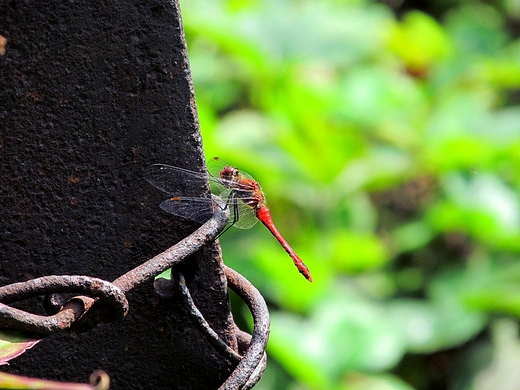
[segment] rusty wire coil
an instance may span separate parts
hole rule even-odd
[[[47,276],[0,287],[0,327],[6,327],[23,331],[42,337],[72,329],[88,330],[103,321],[117,321],[125,316],[129,308],[125,294],[137,286],[151,281],[160,273],[176,265],[207,243],[214,240],[226,225],[229,218],[229,210],[216,208],[214,216],[192,234],[167,250],[121,276],[111,283],[97,278],[73,275]],[[192,320],[215,349],[227,359],[236,364],[236,368],[218,390],[246,390],[254,387],[261,377],[266,367],[266,356],[265,349],[268,341],[270,320],[266,303],[256,288],[245,278],[229,267],[224,267],[229,287],[243,299],[251,311],[254,322],[254,330],[252,336],[235,327],[235,334],[242,356],[224,343],[209,325],[195,305],[182,275],[178,273],[178,283],[185,305]],[[8,304],[41,295],[54,293],[84,294],[75,296],[66,302],[56,314],[49,316],[36,315],[7,305]]]
[[[88,302],[76,297],[70,304],[74,309],[51,316],[42,316],[26,312],[9,306],[5,304],[19,301],[44,294],[59,293],[68,293],[85,294],[96,298],[109,308],[107,319],[114,321],[122,319],[128,311],[128,302],[123,292],[115,285],[102,279],[85,276],[67,275],[52,275],[0,287],[0,323],[16,329],[43,336],[68,329],[71,324],[81,316],[82,312],[88,308]]]

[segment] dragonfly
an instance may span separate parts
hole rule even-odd
[[[251,176],[233,166],[225,164],[220,158],[216,157],[208,165],[216,166],[214,175],[208,171],[201,173],[174,166],[162,164],[155,164],[145,169],[145,179],[156,188],[171,196],[160,204],[160,208],[169,213],[179,217],[201,223],[206,222],[211,216],[213,207],[230,208],[230,225],[243,229],[251,228],[259,219],[277,240],[290,257],[301,274],[309,281],[313,280],[309,269],[278,230],[274,223],[267,205],[265,195],[259,183]],[[212,192],[219,196],[222,202],[216,202],[211,198],[191,196],[189,192],[209,181],[211,184]]]

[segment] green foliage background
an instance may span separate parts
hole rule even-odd
[[[301,277],[281,247],[263,227],[228,233],[221,239],[225,261],[256,284],[271,306],[272,322],[268,369],[257,389],[510,389],[511,383],[520,383],[520,343],[517,332],[520,313],[520,44],[511,27],[520,24],[520,2],[513,0],[481,2],[467,0],[432,2],[437,18],[415,9],[397,13],[387,4],[366,0],[191,0],[181,2],[206,156],[216,155],[250,173],[264,186],[276,224],[309,267],[315,280],[312,284]],[[235,318],[247,328],[250,320],[237,300]]]

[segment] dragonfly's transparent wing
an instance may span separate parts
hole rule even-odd
[[[171,198],[164,201],[160,204],[160,208],[169,213],[181,218],[201,223],[205,223],[209,219],[210,219],[213,213],[213,207],[219,207],[209,198],[174,197],[176,198]]]
[[[215,174],[205,172],[200,173],[173,166],[162,164],[155,164],[147,168],[144,173],[145,179],[155,187],[173,196],[162,202],[160,206],[163,210],[176,216],[186,219],[202,223],[208,220],[211,216],[215,207],[230,207],[230,221],[237,228],[246,229],[252,227],[257,221],[253,208],[247,204],[250,200],[253,204],[257,199],[245,197],[251,188],[246,182],[255,180],[250,176],[240,172],[240,179],[246,180],[224,180],[219,177],[219,171],[228,165],[216,157],[208,164]],[[212,192],[220,195],[223,200],[222,204],[216,203],[210,198],[197,197],[201,189],[209,180]]]
[[[173,166],[162,164],[155,164],[146,168],[144,172],[144,176],[147,181],[155,187],[171,195],[178,196],[182,195],[190,197],[198,195],[201,187],[209,180],[211,187],[211,192],[217,194],[221,192],[224,187],[219,178],[207,172],[196,172]]]
[[[247,205],[242,199],[236,197],[234,191],[227,189],[221,192],[220,197],[230,209],[230,222],[235,227],[242,229],[246,229],[250,228],[255,225],[258,221],[255,215],[254,210],[251,206]]]
[[[218,157],[214,157],[207,160],[207,169],[211,175],[216,177],[220,177],[220,173],[223,168],[228,165],[227,163]]]
[[[238,221],[233,225],[236,227],[242,229],[248,229],[255,225],[259,221],[255,214],[253,208],[249,206],[239,199],[237,203],[238,207],[239,217]]]
[[[200,193],[201,189],[209,180],[207,172],[200,173],[177,167],[161,164],[154,164],[154,165],[147,167],[144,172],[144,176],[147,181],[155,187],[171,195],[175,195],[194,196]]]

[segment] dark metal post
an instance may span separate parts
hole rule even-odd
[[[159,162],[183,166],[195,170],[203,170],[203,158],[186,49],[177,1],[157,0],[153,1],[129,0],[69,2],[5,1],[0,2],[0,34],[8,40],[0,60],[0,285],[47,275],[87,275],[111,281],[170,246],[193,230],[161,212],[158,206],[162,196],[143,180],[142,171],[149,164]],[[52,379],[84,382],[95,369],[103,369],[111,376],[113,389],[216,389],[231,372],[232,364],[217,353],[192,322],[184,309],[180,295],[168,299],[160,298],[149,284],[132,291],[127,297],[130,307],[128,316],[121,322],[100,325],[88,332],[77,335],[63,334],[49,337],[10,364],[8,372]],[[235,345],[224,274],[218,247],[214,245],[190,259],[182,269],[194,301],[210,325],[228,345]],[[40,302],[34,300],[26,309],[42,314]],[[203,185],[199,190],[201,194],[208,190]]]

